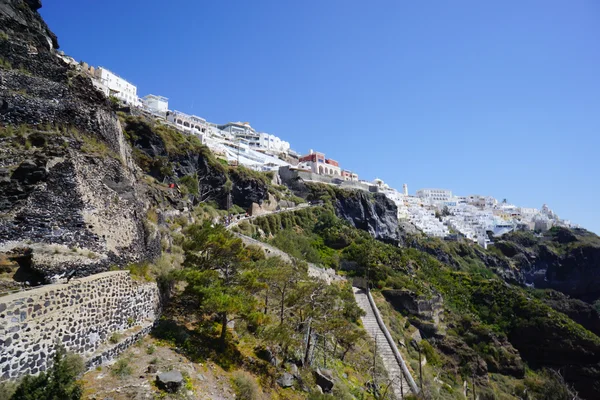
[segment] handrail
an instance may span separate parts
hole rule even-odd
[[[376,318],[378,324],[380,328],[383,332],[392,350],[397,361],[400,365],[403,373],[410,387],[414,394],[419,394],[419,389],[414,380],[395,344],[395,343],[383,321],[378,309],[375,304],[370,292],[367,287],[366,293],[370,304]]]

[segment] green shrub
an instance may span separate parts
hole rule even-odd
[[[18,382],[8,381],[3,381],[5,382],[0,382],[0,399],[11,399],[11,398],[15,392],[18,386]]]
[[[12,65],[9,61],[5,59],[0,57],[0,68],[7,69],[9,70],[12,69]]]
[[[430,343],[426,340],[421,340],[420,345],[421,349],[427,360],[427,362],[434,366],[438,366],[442,363],[441,362],[440,358],[436,351]]]
[[[246,210],[239,206],[234,204],[234,205],[231,206],[229,210],[229,213],[234,214],[242,214],[246,212]]]
[[[154,353],[156,349],[154,345],[149,345],[147,348],[146,353],[149,355],[155,354]]]
[[[113,96],[109,96],[109,100],[113,108],[118,108],[120,105],[120,101],[117,97]]]
[[[85,370],[84,362],[79,356],[67,353],[63,347],[58,347],[55,354],[53,364],[47,373],[43,372],[36,376],[26,376],[21,382],[10,399],[13,400],[54,400],[58,399],[71,400],[78,400],[82,398],[83,392],[82,385],[76,380]]]
[[[130,271],[131,277],[135,280],[139,280],[152,281],[151,268],[150,264],[145,262],[143,263],[136,263],[130,264],[125,268]]]
[[[123,378],[132,374],[132,369],[129,365],[127,360],[123,359],[119,359],[113,366],[111,369],[111,373],[116,376],[120,378]]]
[[[198,188],[199,184],[198,179],[196,174],[192,174],[194,175],[187,175],[181,178],[180,177],[179,183],[181,184],[181,188],[186,190],[183,191],[194,195],[198,195],[199,191]]]
[[[241,371],[237,371],[232,378],[232,382],[236,395],[236,399],[243,400],[256,400],[261,399],[260,390],[254,378],[250,374]]]
[[[115,344],[119,343],[122,338],[122,334],[118,333],[119,332],[115,332],[110,336],[109,341],[110,343]]]

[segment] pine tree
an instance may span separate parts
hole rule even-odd
[[[82,385],[77,381],[77,377],[84,372],[84,366],[81,357],[73,354],[68,354],[65,348],[61,346],[56,349],[52,367],[47,373],[43,372],[36,376],[26,376],[21,382],[12,396],[10,400],[77,400],[81,399],[83,392]]]
[[[183,245],[185,254],[184,267],[184,276],[188,284],[186,290],[198,298],[202,312],[209,314],[217,314],[222,326],[219,342],[222,348],[226,346],[227,325],[234,318],[240,318],[249,317],[254,309],[255,299],[247,289],[248,283],[248,276],[253,273],[248,251],[240,240],[220,225],[212,226],[208,222],[203,225],[192,225],[186,231],[186,240]]]

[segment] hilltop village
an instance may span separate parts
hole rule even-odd
[[[559,218],[549,207],[522,208],[506,200],[431,187],[409,192],[408,185],[391,185],[348,167],[350,161],[322,152],[323,144],[309,142],[302,153],[294,151],[284,132],[264,133],[247,122],[212,123],[196,115],[171,109],[168,98],[152,94],[140,97],[136,86],[103,67],[91,67],[60,52],[58,39],[39,14],[40,0],[0,0],[0,399],[223,399],[338,400],[448,399],[600,399],[600,237]]]
[[[505,198],[501,201],[491,196],[475,195],[458,195],[448,189],[438,188],[419,189],[411,196],[405,183],[400,191],[390,186],[380,179],[369,181],[359,178],[358,173],[342,168],[340,163],[321,152],[310,150],[305,155],[293,150],[288,142],[275,135],[256,130],[247,122],[229,122],[221,124],[210,122],[201,117],[170,109],[167,97],[151,94],[139,98],[136,85],[103,67],[92,67],[83,62],[79,62],[63,53],[57,53],[64,61],[89,74],[95,87],[108,97],[189,135],[195,135],[219,158],[231,165],[241,165],[257,171],[279,171],[284,174],[296,174],[306,181],[313,181],[369,191],[383,193],[398,206],[398,222],[409,222],[425,234],[450,240],[456,240],[462,237],[477,243],[485,248],[493,242],[493,238],[515,230],[526,230],[544,232],[555,226],[571,228],[578,227],[569,221],[559,218],[545,203],[540,209],[522,207],[509,203]]]

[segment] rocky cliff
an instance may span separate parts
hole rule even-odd
[[[143,116],[121,116],[122,124],[133,149],[135,161],[143,171],[160,181],[168,180],[175,182],[185,177],[191,177],[198,188],[194,198],[194,204],[202,201],[213,200],[225,208],[228,200],[228,193],[231,194],[231,203],[246,209],[250,209],[254,203],[260,205],[268,198],[268,179],[260,174],[249,171],[244,172],[244,168],[230,168],[217,160],[206,146],[202,145],[196,137],[182,135],[170,127],[163,125]],[[228,182],[232,184],[227,192]]]
[[[349,222],[355,227],[369,232],[373,237],[384,241],[395,242],[399,240],[397,209],[396,205],[382,193],[370,193],[357,190],[355,191],[336,191],[336,200],[334,205],[336,213],[339,217]]]
[[[136,166],[118,120],[105,97],[94,88],[89,77],[66,64],[56,54],[57,41],[37,12],[40,4],[34,1],[2,0],[0,4],[0,110],[0,251],[18,261],[22,270],[35,271],[43,279],[73,271],[82,276],[105,270],[112,264],[120,265],[153,257],[159,251],[156,235],[146,229],[144,221],[149,202],[145,187],[140,182],[140,171]],[[33,275],[22,272],[23,280],[30,280]]]
[[[66,64],[56,51],[58,43],[36,10],[42,5],[37,1],[0,0],[0,265],[16,279],[32,284],[73,272],[81,276],[107,270],[112,265],[120,266],[153,258],[160,253],[160,238],[147,217],[149,208],[166,206],[180,209],[205,201],[213,201],[222,206],[235,204],[247,209],[268,199],[268,179],[263,174],[223,166],[195,136],[184,135],[164,124],[142,115],[131,115],[132,110],[116,114],[110,101],[93,86],[90,76],[82,68]],[[143,177],[146,173],[160,182],[179,183],[180,190],[163,190]],[[188,195],[189,203],[182,202],[181,193]]]
[[[382,241],[396,244],[401,240],[401,236],[398,221],[396,205],[382,193],[372,193],[355,189],[351,190],[338,188],[331,185],[305,182],[297,180],[291,183],[285,182],[298,196],[304,197],[311,201],[321,201],[327,204],[332,204],[336,215],[340,218],[348,222],[354,227],[366,231],[373,237]]]
[[[516,278],[522,283],[532,284],[537,288],[547,288],[554,289],[570,296],[589,302],[593,302],[600,297],[600,238],[593,233],[580,229],[554,228],[542,235],[537,236],[531,233],[518,232],[505,235],[493,245],[516,267]]]

